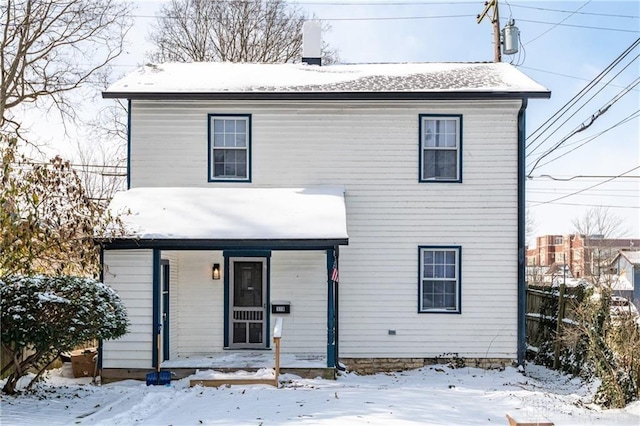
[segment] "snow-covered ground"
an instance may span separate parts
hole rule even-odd
[[[64,424],[141,425],[341,425],[457,425],[488,424],[507,425],[506,413],[520,421],[551,421],[558,425],[640,425],[640,400],[621,410],[602,410],[591,404],[593,387],[541,367],[529,365],[525,376],[512,367],[502,371],[469,368],[453,369],[446,366],[434,366],[412,371],[364,376],[345,374],[334,381],[318,379],[310,380],[288,375],[281,376],[282,386],[278,389],[268,386],[236,386],[216,388],[189,387],[187,379],[172,382],[170,386],[148,386],[138,381],[126,381],[100,386],[92,384],[90,379],[70,379],[62,377],[61,370],[54,370],[35,392],[17,397],[1,396],[0,425],[60,425]]]

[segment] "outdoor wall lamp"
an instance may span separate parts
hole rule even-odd
[[[219,280],[220,278],[220,264],[218,263],[214,263],[212,269],[212,279],[215,280]]]

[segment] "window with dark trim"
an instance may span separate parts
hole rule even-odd
[[[448,313],[460,313],[460,289],[461,285],[460,276],[460,258],[461,248],[457,246],[419,246],[419,312]]]
[[[462,136],[462,115],[432,115],[420,114],[419,118],[420,142],[420,182],[461,182]]]
[[[246,114],[242,115],[235,115],[209,114],[209,160],[209,181],[251,181],[251,116]]]

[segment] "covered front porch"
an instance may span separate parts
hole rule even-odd
[[[328,209],[340,225],[330,225],[331,232],[319,232],[318,220],[327,227],[326,207],[318,209],[318,196],[330,203],[336,201],[332,192],[299,190],[292,199],[306,198],[306,211],[298,211],[297,219],[312,223],[304,234],[291,216],[284,228],[281,218],[272,219],[264,205],[254,206],[250,217],[235,218],[240,224],[225,217],[226,225],[212,230],[209,224],[202,225],[208,232],[186,235],[173,224],[191,229],[184,220],[197,227],[205,215],[199,214],[199,221],[192,222],[194,210],[184,208],[184,200],[169,200],[167,194],[147,200],[143,206],[135,206],[140,199],[140,191],[124,205],[129,209],[136,208],[135,221],[145,232],[138,231],[139,238],[118,238],[103,242],[103,281],[117,290],[128,310],[131,326],[128,334],[116,341],[102,343],[101,366],[103,380],[110,381],[128,378],[141,378],[160,363],[161,368],[172,371],[176,378],[186,377],[198,371],[211,369],[222,372],[243,370],[250,371],[274,367],[272,328],[276,318],[284,319],[281,350],[281,370],[307,377],[332,377],[338,361],[336,299],[337,287],[338,247],[347,243],[343,195],[338,196],[338,208]],[[140,214],[161,213],[162,220],[153,217],[151,221],[169,226],[167,235],[160,234],[160,228],[150,230],[142,226]],[[199,206],[206,205],[206,196],[220,195],[219,191],[198,188]],[[208,221],[222,221],[208,207]],[[257,190],[263,201],[273,190]],[[311,215],[309,202],[317,208]],[[317,218],[318,210],[326,216]],[[287,207],[296,210],[295,202]],[[159,205],[149,208],[151,201]]]
[[[218,373],[255,372],[261,370],[274,368],[275,358],[273,351],[223,351],[205,356],[183,357],[161,362],[161,370],[171,372],[172,379],[182,379],[196,374],[200,372],[211,370]],[[318,353],[298,354],[286,353],[280,355],[280,374],[294,374],[303,378],[312,378],[321,377],[327,379],[335,379],[336,368],[326,366],[326,353]],[[102,382],[106,383],[128,379],[144,380],[150,369],[121,369],[111,368],[103,371]]]

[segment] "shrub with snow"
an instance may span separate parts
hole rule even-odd
[[[38,379],[47,366],[63,352],[71,350],[77,346],[94,339],[117,339],[126,333],[128,324],[126,311],[119,297],[113,289],[94,279],[68,276],[36,276],[32,277],[14,276],[0,279],[0,319],[2,347],[11,355],[14,369],[3,389],[4,393],[14,394],[17,381],[31,369],[37,372],[34,381]]]

